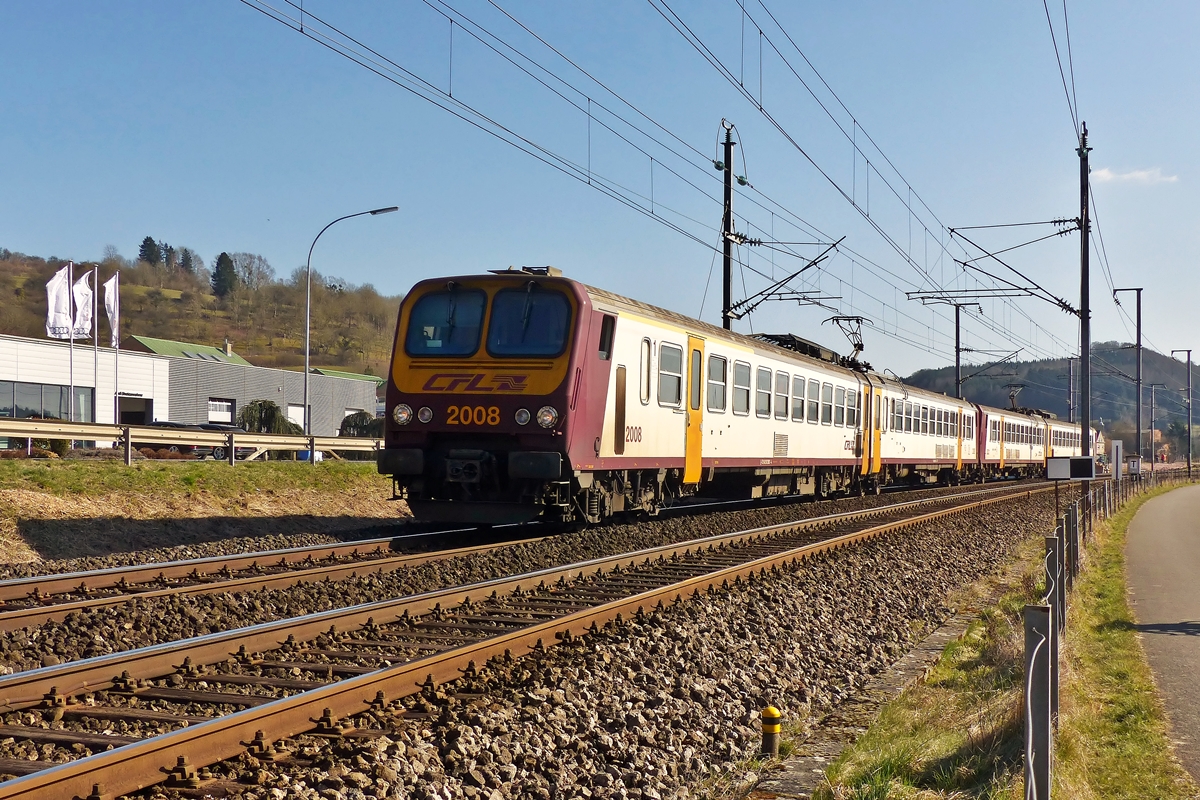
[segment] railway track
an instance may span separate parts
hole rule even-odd
[[[315,729],[320,736],[374,737],[371,720],[391,715],[431,715],[431,709],[406,697],[462,675],[474,663],[554,642],[654,606],[792,565],[820,553],[888,532],[1050,489],[1027,487],[972,491],[717,536],[413,596],[310,615],[18,674],[0,680],[0,702],[6,711],[0,736],[33,745],[38,758],[0,760],[0,773],[23,775],[0,784],[0,798],[111,797],[164,781],[185,790],[204,784],[204,792],[220,791],[196,769],[248,751],[261,759],[298,759],[280,744],[289,737]]]
[[[487,552],[501,547],[538,541],[543,537],[501,540],[469,546],[419,552],[395,553],[402,540],[396,536],[340,543],[113,568],[92,571],[43,575],[0,582],[0,632],[62,620],[72,613],[117,605],[138,598],[153,598],[279,588],[306,582],[336,580],[367,572],[386,572],[441,560]],[[463,533],[456,530],[439,534]]]
[[[0,633],[67,619],[69,614],[115,606],[140,598],[149,599],[279,588],[326,580],[334,581],[368,573],[388,572],[452,558],[486,553],[501,547],[536,542],[545,536],[510,539],[479,529],[456,529],[282,549],[26,577],[0,581]],[[678,516],[737,510],[754,506],[743,500],[682,505],[665,511],[665,515]],[[462,547],[414,552],[407,545],[434,536],[465,538],[487,537],[490,541]],[[937,497],[932,492],[921,499]]]

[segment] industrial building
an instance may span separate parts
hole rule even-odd
[[[226,348],[134,336],[124,338],[120,351],[77,341],[73,350],[68,342],[0,335],[0,417],[73,419],[80,422],[136,424],[167,420],[180,423],[232,422],[245,404],[260,399],[272,400],[299,426],[305,421],[303,372],[256,367]],[[332,436],[338,433],[342,419],[351,413],[376,410],[377,378],[315,369],[309,376],[309,401],[313,435]]]

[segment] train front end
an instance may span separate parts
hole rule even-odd
[[[401,304],[387,394],[384,446],[378,457],[378,471],[393,478],[394,495],[406,499],[416,519],[468,524],[503,524],[535,520],[570,500],[571,469],[566,452],[571,423],[568,407],[576,331],[588,305],[587,295],[575,282],[559,277],[556,270],[523,268],[488,275],[428,280],[416,285]]]

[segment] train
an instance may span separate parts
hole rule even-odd
[[[994,408],[915,387],[793,335],[744,335],[567,278],[553,267],[524,267],[419,281],[401,302],[386,395],[385,437],[377,458],[378,471],[392,479],[394,497],[406,499],[415,518],[444,523],[494,525],[540,520],[587,525],[626,513],[649,515],[689,497],[738,498],[879,493],[885,486],[959,483],[1044,473],[1046,457],[1081,454],[1081,427],[1036,410]]]

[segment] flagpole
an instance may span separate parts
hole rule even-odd
[[[100,286],[99,282],[98,265],[92,270],[93,276],[92,282],[93,292],[93,316],[92,323],[94,327],[94,378],[92,404],[92,423],[97,422],[96,403],[98,396],[99,383],[98,378],[98,337],[99,333],[98,314],[98,298]]]
[[[74,295],[73,261],[68,261],[68,311],[69,369],[69,421],[74,422],[74,383],[73,376],[74,360],[73,356],[74,330]]]
[[[116,311],[116,324],[112,332],[115,343],[114,356],[114,424],[120,424],[119,405],[119,363],[120,341],[120,325],[119,272],[120,266],[118,265],[115,277],[114,292],[114,307]],[[113,320],[110,316],[110,327],[113,326]]]

